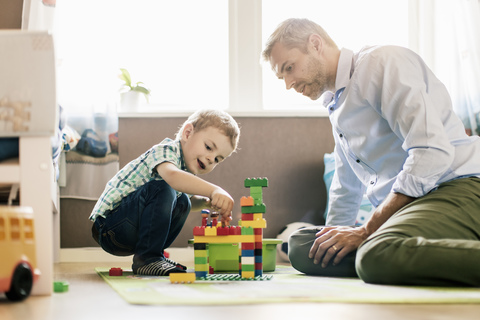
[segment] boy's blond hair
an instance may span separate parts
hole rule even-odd
[[[176,134],[176,139],[180,140],[185,127],[189,123],[193,125],[195,132],[198,132],[209,127],[213,127],[218,129],[224,133],[229,138],[234,151],[237,149],[239,139],[240,135],[240,130],[238,125],[231,115],[226,112],[221,110],[209,109],[203,109],[197,111],[191,115],[189,117],[182,125]]]

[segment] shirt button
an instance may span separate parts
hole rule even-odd
[[[370,184],[373,185],[374,183],[374,181],[370,181]]]
[[[340,133],[339,136],[341,138],[343,138],[343,134]]]
[[[355,161],[358,163],[360,163],[360,160],[358,159]]]

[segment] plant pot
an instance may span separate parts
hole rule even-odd
[[[140,104],[140,101],[142,93],[141,92],[133,91],[129,91],[127,92],[121,93],[120,104],[120,112],[132,112],[137,110]]]

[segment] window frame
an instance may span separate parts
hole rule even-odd
[[[263,49],[262,36],[262,0],[229,0],[229,104],[226,110],[235,117],[246,117],[250,116],[263,117],[328,117],[328,112],[323,108],[316,110],[267,110],[263,108],[262,69],[260,55]],[[421,51],[427,55],[427,64],[430,59],[429,44],[422,46],[420,39],[429,39],[429,19],[424,17],[427,12],[432,0],[421,1],[417,0],[408,0],[409,38],[409,47],[417,52]],[[170,117],[189,116],[190,111],[156,110],[140,111],[128,113],[120,113],[119,117]]]

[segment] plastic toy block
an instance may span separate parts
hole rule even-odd
[[[254,228],[254,233],[255,235],[259,235],[262,236],[263,234],[263,229],[257,229],[259,228],[255,229]]]
[[[229,231],[229,235],[241,235],[241,227],[239,226],[233,226],[231,227],[230,227]]]
[[[224,236],[229,235],[229,229],[231,228],[227,227],[218,227],[217,230],[217,235],[220,236]]]
[[[217,234],[217,228],[215,227],[208,227],[206,228],[205,229],[205,234],[203,235],[208,236],[216,236]]]
[[[261,220],[247,221],[242,220],[241,223],[242,226],[245,227],[251,227],[256,229],[257,228],[266,228],[266,220],[264,219]]]
[[[194,264],[196,265],[207,264],[208,262],[208,257],[204,256],[206,257],[194,257]]]
[[[214,274],[214,268],[210,266],[209,267],[209,274]]]
[[[207,252],[207,250],[194,250],[194,258],[201,257],[208,257]]]
[[[241,250],[254,250],[255,248],[255,243],[242,243],[241,246]]]
[[[251,255],[253,256],[242,256],[241,261],[242,266],[242,270],[245,270],[245,268],[249,269],[246,271],[252,271],[254,270],[254,266],[255,262],[253,254]],[[249,267],[250,266],[252,267]]]
[[[211,243],[232,243],[251,242],[255,242],[254,240],[253,229],[250,228],[252,233],[250,234],[235,235],[223,236],[194,236],[194,242],[197,243],[204,243],[202,244]],[[245,229],[249,229],[247,228],[242,228]]]
[[[265,204],[259,204],[261,205],[257,205],[250,207],[241,207],[241,213],[264,213],[266,212],[266,208]]]
[[[263,270],[259,269],[255,269],[254,274],[255,274],[255,278],[260,277],[263,275]]]
[[[263,188],[260,186],[254,186],[250,187],[250,196],[252,196],[254,198],[258,197],[262,197],[263,195]]]
[[[254,220],[254,214],[248,213],[242,213],[241,218],[241,220],[250,221]]]
[[[264,214],[262,213],[253,213],[253,220],[262,219],[264,219]]]
[[[268,187],[268,179],[266,178],[246,178],[244,182],[245,187],[259,186],[264,187]]]
[[[205,279],[207,277],[208,273],[205,271],[195,271],[196,280],[197,279]]]
[[[203,243],[199,242],[194,242],[194,249],[195,251],[200,250],[206,250],[206,244],[204,241]]]
[[[122,276],[123,274],[123,270],[120,268],[114,268],[116,267],[109,269],[109,276]]]
[[[203,226],[199,227],[201,226],[196,226],[195,228],[194,226],[193,233],[194,237],[195,235],[200,236],[204,236],[205,234],[205,227]]]
[[[173,283],[194,283],[196,279],[196,274],[194,273],[171,273],[169,274],[170,282]]]
[[[53,291],[57,293],[66,292],[69,290],[69,283],[65,281],[55,281],[53,284]]]
[[[245,206],[253,206],[254,204],[254,198],[250,197],[252,196],[247,197],[243,196],[240,200],[240,204],[242,207]]]
[[[243,227],[241,230],[242,235],[254,235],[254,231],[253,228],[249,227]],[[250,242],[256,242],[254,241],[248,241]],[[253,237],[252,237],[253,239],[255,238]],[[246,242],[247,242],[247,241],[243,241]]]
[[[203,272],[207,272],[208,270],[208,265],[206,264],[195,264],[195,272],[199,271]]]
[[[255,256],[255,264],[261,263],[259,264],[263,263],[263,256],[261,255],[259,256]]]
[[[255,272],[253,271],[247,271],[243,272],[242,270],[242,277],[245,278],[250,279],[254,279],[255,277]]]
[[[258,249],[262,250],[263,248],[263,242],[259,241],[256,241],[254,245],[254,249]]]
[[[254,250],[248,250],[242,249],[241,255],[242,257],[242,263],[244,263],[243,258],[246,257],[254,257]]]
[[[214,281],[252,281],[250,280],[257,281],[265,281],[273,279],[273,275],[265,275],[255,276],[252,278],[246,279],[241,277],[241,275],[237,274],[215,274],[211,275],[208,275],[203,278],[199,280]],[[197,276],[197,281],[199,278]]]

